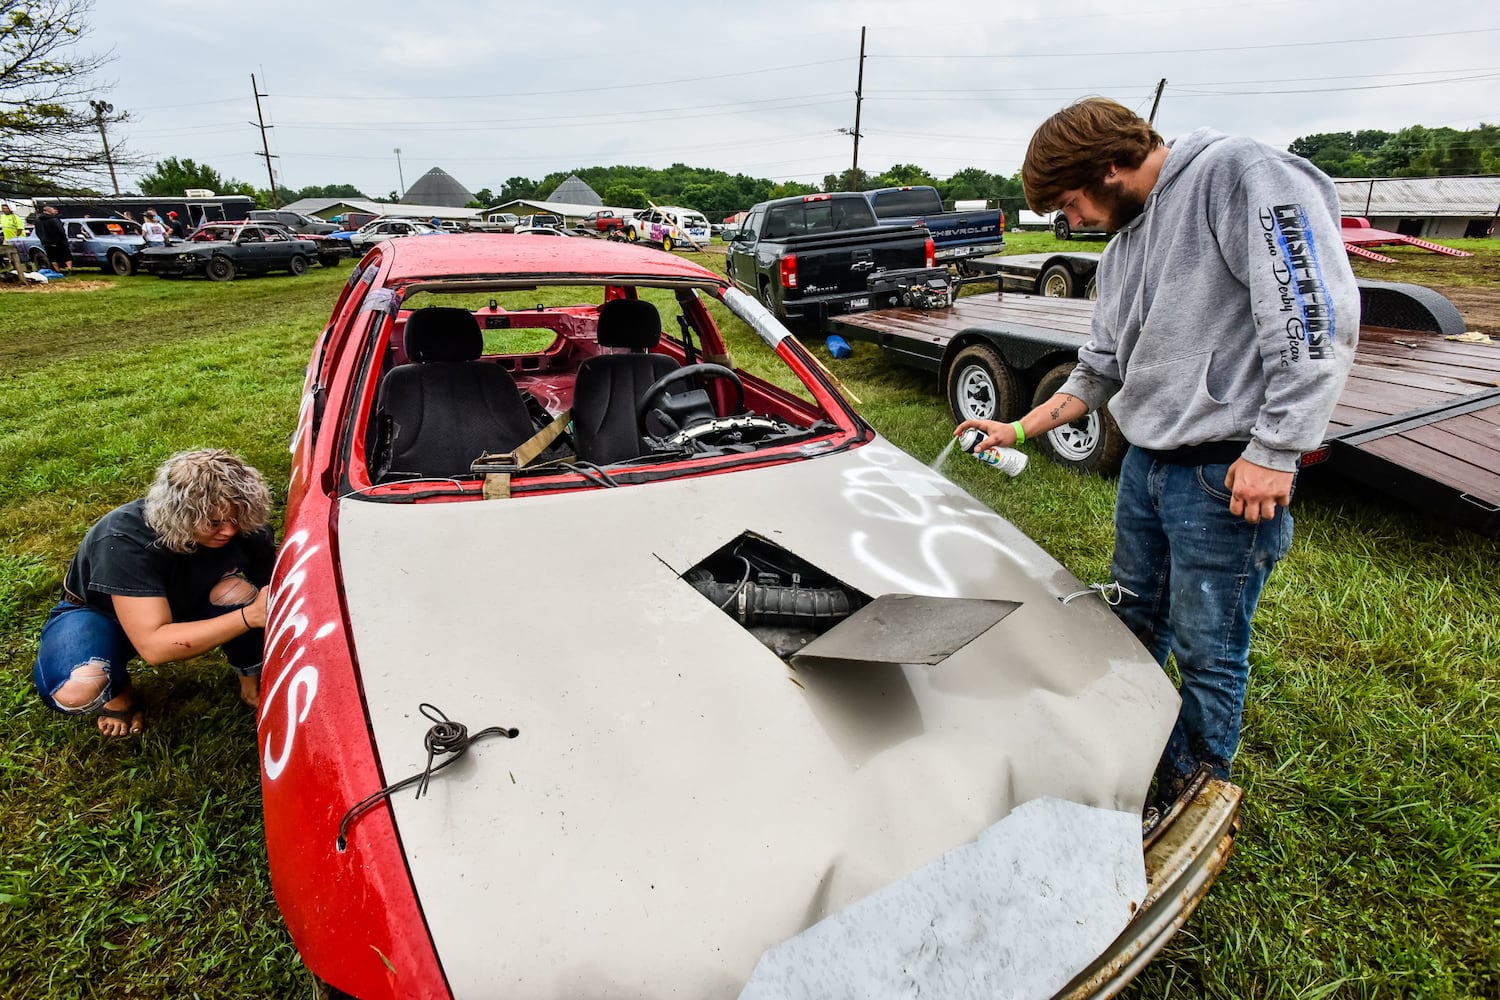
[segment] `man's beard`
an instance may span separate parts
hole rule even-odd
[[[1107,180],[1101,180],[1090,194],[1091,199],[1106,215],[1102,226],[1110,233],[1117,232],[1140,215],[1144,209],[1144,200],[1126,189],[1122,182],[1111,183]]]

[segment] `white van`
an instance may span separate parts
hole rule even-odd
[[[695,210],[673,206],[665,206],[641,211],[627,223],[625,234],[627,239],[633,242],[646,242],[660,245],[664,250],[671,250],[675,247],[685,246],[700,250],[707,246],[710,236],[710,228],[705,216]]]

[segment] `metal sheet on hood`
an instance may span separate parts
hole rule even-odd
[[[1003,619],[1020,605],[1013,601],[936,597],[907,594],[888,594],[878,597],[826,633],[813,640],[790,658],[795,667],[809,666],[820,660],[832,660],[894,664],[937,664]]]
[[[426,797],[391,799],[413,883],[456,996],[492,996],[500,983],[529,996],[736,996],[764,951],[977,837],[1020,803],[1048,795],[1096,808],[1138,812],[1179,702],[1171,683],[1100,601],[1059,601],[1082,585],[1026,537],[958,487],[881,441],[850,452],[784,466],[580,494],[413,506],[349,500],[339,505],[338,536],[343,580],[377,754],[392,780],[422,769],[425,701],[470,727],[515,725],[519,739],[482,745],[434,779]],[[679,577],[707,555],[747,530],[772,540],[867,595],[902,593],[1020,603],[1008,617],[934,666],[795,671]],[[1035,942],[1061,970],[1092,958]]]

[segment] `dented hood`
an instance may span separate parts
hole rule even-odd
[[[390,802],[420,903],[454,995],[599,996],[1050,996],[1122,930],[1145,891],[1138,817],[1151,774],[1177,710],[1177,695],[1163,673],[1093,594],[1063,604],[1082,585],[1016,529],[942,477],[882,442],[793,464],[616,489],[495,501],[406,505],[347,500],[339,505],[337,535],[349,620],[377,754],[389,782],[423,769],[427,702],[473,731],[496,725],[518,728],[516,740],[486,739],[432,780],[425,798],[401,791]],[[1014,609],[952,654],[925,665],[819,660],[789,665],[681,578],[693,565],[746,531],[771,541],[872,598],[893,594],[1014,602]]]

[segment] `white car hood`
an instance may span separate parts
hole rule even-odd
[[[389,782],[423,769],[424,701],[469,727],[516,726],[517,740],[487,739],[433,779],[423,799],[403,790],[390,800],[417,893],[454,995],[697,997],[1050,996],[1118,934],[1145,893],[1138,818],[1150,776],[1179,706],[1172,684],[1096,596],[1059,600],[1084,587],[1021,533],[951,483],[882,441],[840,455],[730,474],[566,495],[424,505],[342,501],[336,531],[349,616],[377,752]],[[872,597],[893,593],[1009,600],[1021,607],[936,666],[789,666],[679,577],[696,563],[747,530],[769,539]]]

